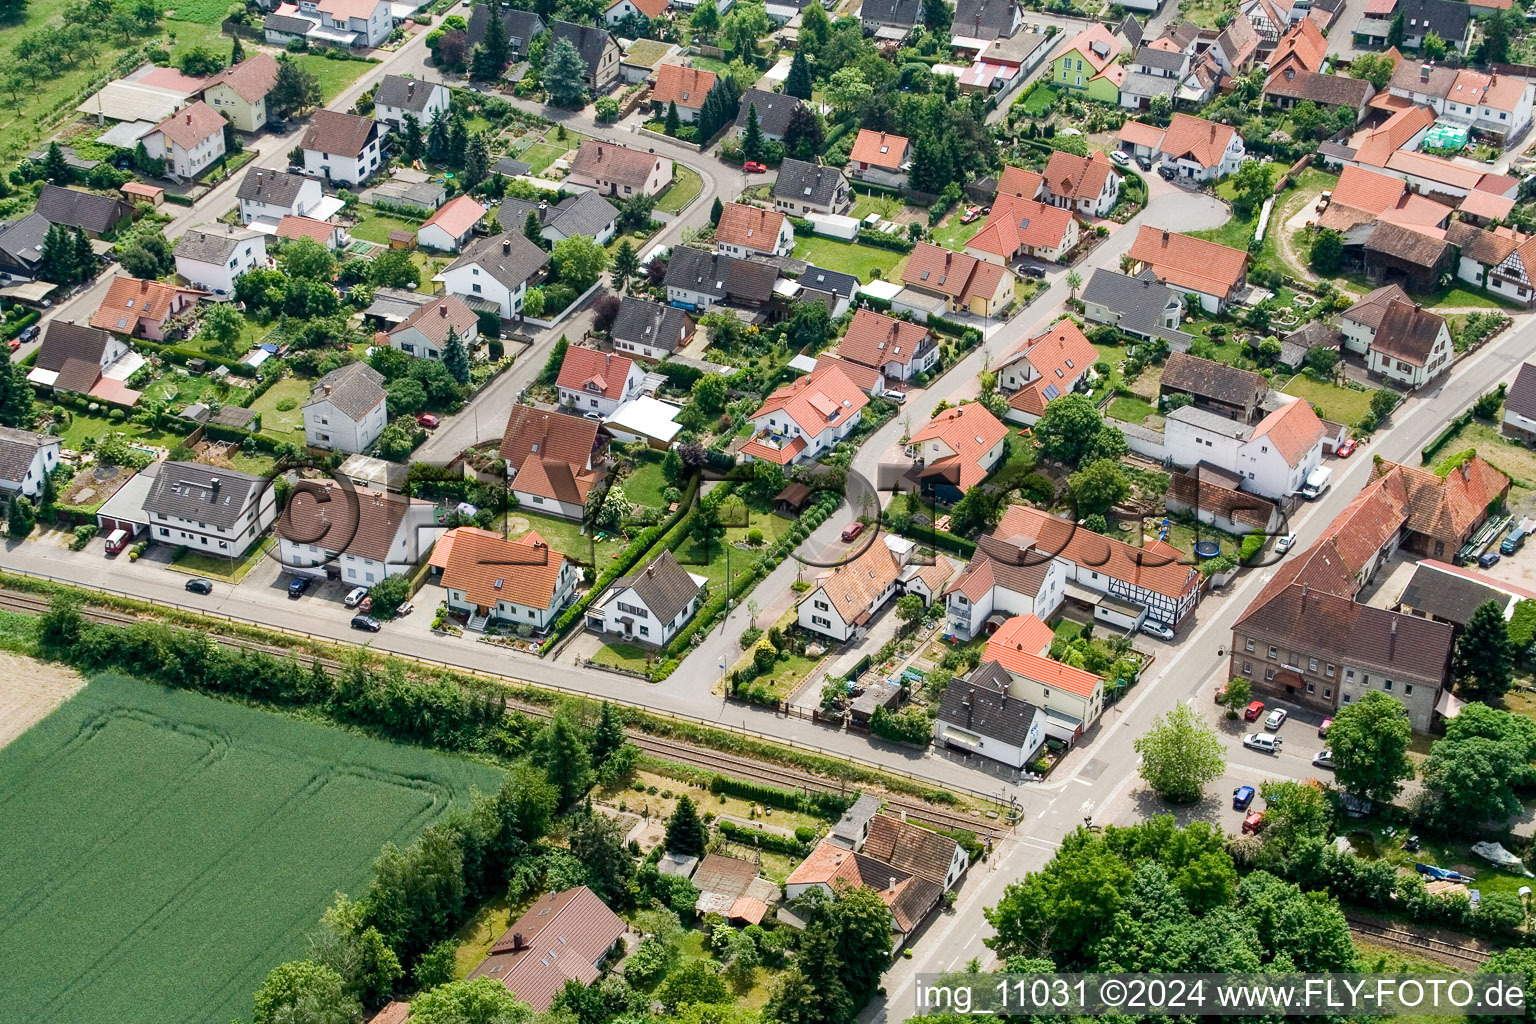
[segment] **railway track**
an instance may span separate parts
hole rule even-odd
[[[836,781],[776,765],[629,729],[629,736],[648,756],[751,781],[762,781],[785,788],[831,793],[847,793],[851,787]],[[994,842],[1006,835],[1010,829],[925,803],[891,795],[885,801],[890,808],[904,812],[909,818],[942,828],[965,829]],[[209,632],[210,638],[227,646],[295,659],[306,668],[316,661],[332,673],[341,667],[337,660],[242,637]],[[48,609],[50,601],[41,596],[0,589],[0,608],[38,615]],[[110,610],[85,606],[81,613],[91,622],[125,626],[140,621],[137,617]],[[508,699],[507,710],[543,719],[552,715],[548,708]]]
[[[1374,939],[1458,966],[1479,967],[1490,959],[1491,953],[1476,947],[1458,944],[1422,935],[1408,929],[1366,921],[1346,915],[1346,919],[1351,930],[1364,937]]]

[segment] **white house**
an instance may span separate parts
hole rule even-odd
[[[388,422],[383,376],[366,363],[355,362],[331,371],[313,385],[310,398],[303,408],[306,442],[308,446],[354,453],[362,452],[372,446]]]
[[[697,611],[703,600],[708,577],[685,571],[670,550],[665,551],[645,567],[615,581],[600,603],[587,611],[587,627],[602,634],[614,634],[625,640],[660,647],[669,643]]]
[[[433,503],[385,491],[366,489],[345,492],[330,481],[302,479],[293,486],[276,527],[281,566],[297,575],[325,577],[333,566],[340,581],[349,586],[371,586],[387,577],[413,571],[440,531],[435,524]]]
[[[640,393],[645,374],[641,366],[626,356],[596,350],[573,344],[568,348],[557,379],[560,405],[582,415],[594,413],[605,418],[612,415],[618,407]]]
[[[1233,127],[1183,113],[1175,113],[1166,131],[1162,133],[1156,150],[1162,154],[1164,164],[1172,168],[1180,178],[1201,182],[1212,181],[1234,173],[1246,158],[1245,142]],[[1121,139],[1137,138],[1128,127],[1122,127]],[[1157,129],[1135,123],[1136,131],[1156,133]]]
[[[1036,706],[1009,693],[1012,677],[998,662],[984,662],[964,678],[954,680],[946,687],[935,724],[935,743],[953,750],[979,754],[1018,770],[1033,761],[1045,742],[1047,715]]]
[[[284,216],[310,217],[325,197],[320,181],[305,176],[271,168],[253,167],[242,179],[237,193],[241,224],[248,225],[258,219],[279,223]]]
[[[1179,467],[1192,467],[1203,463],[1238,477],[1241,490],[1276,500],[1297,493],[1313,469],[1320,465],[1326,428],[1305,400],[1291,400],[1252,426],[1191,405],[1171,411],[1166,417],[1165,440],[1171,460]]]
[[[1007,693],[1040,709],[1045,714],[1044,729],[1046,736],[1072,745],[1097,721],[1103,709],[1104,685],[1100,676],[1047,657],[1053,634],[1049,627],[1035,616],[1019,616],[1003,622],[991,636],[982,657],[982,664],[994,663],[1008,674]]]
[[[479,341],[479,317],[472,308],[452,295],[446,295],[422,304],[388,334],[389,346],[419,358],[441,360],[451,332],[456,334],[468,353],[473,353]]]
[[[470,629],[482,632],[491,619],[535,633],[545,633],[572,599],[582,572],[575,563],[551,547],[534,531],[514,541],[505,540],[499,533],[461,526],[445,534],[432,553],[431,565],[441,568],[448,609],[466,615]]]
[[[979,402],[971,401],[939,412],[908,440],[908,450],[914,458],[913,477],[917,480],[924,495],[931,495],[945,502],[958,502],[965,493],[985,480],[1004,457],[1009,429]]]
[[[735,257],[754,255],[789,256],[794,247],[794,229],[788,217],[781,211],[761,208],[733,202],[725,204],[715,235],[716,248],[721,253]]]
[[[680,309],[673,306],[649,301],[631,295],[624,298],[608,334],[616,350],[635,354],[649,359],[660,360],[688,342],[696,329],[692,319]]]
[[[39,495],[44,478],[58,466],[61,444],[60,439],[17,428],[0,427],[0,492],[12,497],[19,495],[31,498]]]
[[[1113,170],[1113,165],[1107,157],[1096,151],[1092,157],[1082,157],[1059,150],[1053,152],[1044,174],[1044,202],[1088,216],[1106,217],[1119,199],[1120,178]]]
[[[166,171],[182,179],[194,178],[226,153],[225,138],[225,117],[200,100],[178,111],[151,129],[141,140],[149,157],[164,160]]]
[[[1344,348],[1365,355],[1367,369],[1412,388],[1421,386],[1449,368],[1454,352],[1447,325],[1441,316],[1419,308],[1398,285],[1387,285],[1370,293],[1340,315],[1340,328],[1344,336]]]
[[[815,459],[849,434],[859,422],[869,397],[834,363],[828,362],[810,373],[773,391],[751,418],[756,434],[740,450],[740,455],[748,461],[760,459],[782,465]]]
[[[455,261],[433,280],[442,281],[448,294],[494,302],[503,319],[520,318],[529,283],[549,261],[549,254],[515,230],[498,236],[472,241]]]
[[[443,83],[431,83],[395,75],[387,75],[379,82],[374,97],[374,118],[398,129],[404,126],[406,114],[414,117],[424,130],[437,114],[448,110],[451,102],[451,92]]]
[[[999,389],[1008,396],[1009,409],[1005,418],[1011,422],[1033,424],[1043,415],[1049,402],[1076,390],[1091,372],[1098,357],[1097,350],[1072,320],[1065,317],[1040,335],[1027,339],[994,366]]]
[[[510,488],[523,507],[553,515],[580,520],[586,516],[586,503],[591,490],[604,476],[597,451],[599,444],[597,421],[556,411],[550,411],[523,405],[513,405],[498,453],[506,462]]]
[[[265,265],[267,257],[265,236],[258,231],[230,226],[221,228],[210,227],[190,229],[177,240],[174,249],[176,273],[192,286],[215,297],[232,297],[236,280],[252,268]]]
[[[988,621],[995,616],[1033,616],[1043,620],[1052,617],[1064,597],[1067,574],[1063,563],[1036,550],[1022,538],[1000,537],[994,534],[984,534],[978,539],[976,552],[945,594],[948,631],[963,640],[983,635]]]
[[[365,181],[378,171],[382,163],[384,131],[374,119],[320,108],[314,113],[300,145],[305,173],[339,185],[355,185]]]
[[[338,33],[348,45],[363,48],[377,47],[387,40],[394,26],[390,3],[386,0],[299,0],[298,12],[301,17],[318,18],[320,27],[330,33]]]
[[[420,247],[445,252],[458,252],[473,236],[475,226],[484,218],[487,208],[471,196],[465,194],[457,197],[440,207],[416,231],[417,242]]]
[[[1527,441],[1536,438],[1536,363],[1527,362],[1522,364],[1515,379],[1508,388],[1505,399],[1505,407],[1501,429],[1504,434]]]
[[[276,490],[261,476],[195,463],[166,461],[144,500],[143,509],[148,518],[152,540],[171,545],[184,546],[197,551],[237,558],[262,536],[277,517]]]
[[[886,378],[905,381],[928,371],[939,361],[939,348],[933,333],[922,325],[900,320],[866,309],[859,309],[855,313],[846,333],[838,345],[838,354],[842,359],[881,371]]]
[[[801,627],[821,634],[841,643],[850,639],[856,631],[868,625],[886,604],[899,594],[914,592],[927,604],[941,593],[954,567],[945,559],[937,556],[931,564],[914,563],[915,543],[887,532],[872,542],[855,559],[818,576],[815,587],[797,605],[797,621]]]
[[[630,15],[639,14],[647,18],[656,18],[665,13],[668,7],[667,0],[614,0],[604,10],[604,22],[610,26],[617,25]]]

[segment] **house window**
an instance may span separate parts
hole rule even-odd
[[[1345,676],[1345,681],[1350,682],[1354,681],[1355,675],[1355,671],[1352,669],[1346,669]]]
[[[1342,701],[1345,705],[1351,703],[1352,699],[1351,695],[1347,694],[1343,694]]]
[[[1271,667],[1266,669],[1265,677],[1266,681],[1272,681],[1275,677],[1275,670]]]
[[[1268,647],[1268,653],[1267,657],[1271,660],[1275,660],[1278,655],[1278,650],[1276,646],[1272,645]]]
[[[1047,688],[1043,688],[1043,698],[1049,698],[1051,691]]]
[[[1412,684],[1405,684],[1404,689],[1404,695],[1411,695],[1413,688]]]
[[[1255,649],[1255,642],[1252,638],[1246,640],[1245,646],[1245,650],[1252,653]]]
[[[1335,666],[1331,663],[1326,665],[1326,674],[1328,678],[1333,678],[1335,674]]]
[[[1252,663],[1247,661],[1243,662],[1243,670],[1245,674],[1250,674],[1252,671]]]
[[[1309,681],[1306,685],[1306,690],[1309,695],[1315,693],[1315,685]]]
[[[1318,661],[1314,658],[1309,659],[1309,664],[1308,671],[1315,674],[1318,670]]]
[[[1331,699],[1332,695],[1332,691],[1331,688],[1324,688],[1323,694],[1325,699]]]
[[[643,636],[649,636],[649,628],[646,626],[640,626],[638,632]]]
[[[1389,679],[1383,681],[1383,691],[1391,691],[1393,688],[1393,681]]]

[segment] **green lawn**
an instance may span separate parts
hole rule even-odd
[[[636,672],[644,673],[649,671],[651,658],[657,653],[654,649],[647,649],[636,645],[617,643],[610,643],[603,646],[592,656],[591,661],[599,665]]]
[[[296,56],[296,61],[304,68],[314,73],[318,79],[324,100],[328,102],[373,68],[377,62],[371,61],[344,60],[332,59],[316,54],[305,54]]]
[[[555,550],[585,565],[594,565],[600,572],[621,552],[626,542],[623,538],[610,535],[597,539],[582,535],[580,521],[543,515],[521,507],[509,513],[504,529],[510,539],[516,540],[531,531],[536,532]]]
[[[702,191],[702,180],[697,172],[683,164],[674,162],[673,169],[674,176],[672,182],[657,202],[655,209],[669,213],[677,213]]]
[[[92,414],[71,410],[66,428],[60,434],[63,448],[80,451],[86,438],[98,440],[110,434],[121,434],[125,439],[149,445],[167,447],[176,444],[191,428],[191,424],[187,424],[187,430],[178,432],[168,432],[156,429],[128,420],[114,423],[104,415]]]
[[[203,576],[237,585],[270,551],[277,544],[277,538],[269,536],[253,543],[239,558],[229,558],[199,550],[190,550],[172,560],[171,570],[195,576]]]
[[[302,408],[310,395],[310,382],[301,378],[288,377],[276,383],[248,407],[260,414],[262,418],[262,433],[278,440],[302,444],[304,429]],[[278,410],[278,403],[293,402],[293,408]]]
[[[689,538],[677,547],[674,553],[679,562],[691,572],[707,576],[713,585],[726,581],[727,555],[726,550],[729,545],[730,578],[738,579],[756,563],[777,538],[790,532],[794,522],[772,514],[750,510],[747,525],[730,527],[725,532],[723,541],[718,536],[707,547]],[[733,546],[744,542],[751,530],[760,530],[764,538],[763,546],[755,550]]]
[[[657,461],[646,461],[639,464],[623,481],[622,486],[626,495],[632,503],[648,507],[659,508],[663,505],[662,492],[668,486],[662,472],[661,462]]]
[[[1453,286],[1442,292],[1428,298],[1423,304],[1426,308],[1452,309],[1457,308],[1473,308],[1499,310],[1507,309],[1524,310],[1522,306],[1487,293],[1460,286]]]
[[[353,237],[383,245],[388,245],[390,231],[405,230],[414,234],[422,222],[415,222],[360,206],[359,212],[367,211],[357,225],[348,230]]]
[[[151,1017],[163,1021],[223,1021],[249,1014],[252,994],[276,964],[304,957],[306,937],[338,893],[364,894],[383,843],[405,845],[442,814],[468,800],[472,789],[495,793],[504,773],[477,763],[113,674],[103,674],[47,718],[0,751],[0,776],[7,780],[6,798],[0,805],[0,834],[7,836],[7,855],[0,864],[0,948],[27,951],[7,965],[7,1016],[37,1024],[108,1024]],[[111,935],[105,945],[83,942],[88,935]]]
[[[218,25],[229,13],[229,5],[218,0],[170,0],[170,5],[167,9],[167,17],[171,17],[179,21],[192,22],[208,25]]]
[[[898,198],[881,193],[859,193],[854,185],[854,203],[848,215],[861,220],[872,213],[877,214],[884,219],[893,219],[904,211],[905,206]]]
[[[1133,423],[1140,424],[1149,416],[1154,415],[1157,411],[1152,403],[1138,396],[1127,396],[1121,395],[1113,399],[1107,409],[1107,414],[1113,418]]]
[[[1058,91],[1050,86],[1042,85],[1037,85],[1020,101],[1026,113],[1035,118],[1043,117],[1054,107],[1059,97]]]
[[[1357,423],[1369,410],[1373,390],[1358,391],[1318,380],[1305,373],[1298,373],[1282,390],[1286,393],[1304,398],[1317,406],[1324,418],[1349,425]]]
[[[906,261],[905,253],[817,236],[807,237],[797,237],[793,254],[795,258],[805,260],[820,268],[850,273],[864,283],[877,279],[900,282],[899,268]]]
[[[933,242],[953,250],[960,251],[964,250],[964,243],[977,234],[986,225],[990,215],[980,217],[968,224],[960,222],[967,206],[962,203],[938,226],[932,230]]]
[[[1496,425],[1474,419],[1454,434],[1440,450],[1440,458],[1435,467],[1435,472],[1443,474],[1449,470],[1458,456],[1470,448],[1475,449],[1481,457],[1513,479],[1525,482],[1536,481],[1536,452],[1521,445],[1512,443],[1502,437]]]

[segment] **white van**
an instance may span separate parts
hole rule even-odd
[[[1332,468],[1319,466],[1309,474],[1300,492],[1306,500],[1314,500],[1321,496],[1330,486],[1333,473]]]
[[[1243,746],[1271,754],[1278,754],[1283,744],[1283,739],[1275,734],[1267,733],[1247,734],[1243,737]]]

